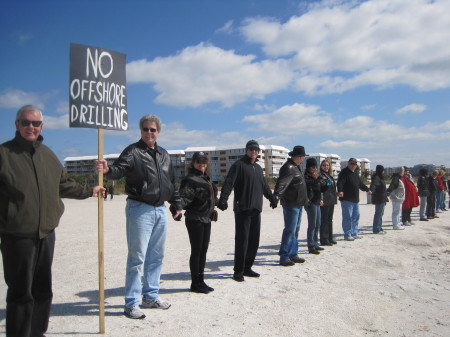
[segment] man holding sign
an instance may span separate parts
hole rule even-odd
[[[141,294],[143,296],[141,307],[146,308],[168,309],[171,305],[158,297],[160,277],[164,255],[167,227],[166,200],[181,210],[178,205],[180,201],[178,193],[175,187],[175,178],[168,152],[157,144],[156,141],[161,130],[161,120],[155,115],[146,115],[139,120],[141,139],[136,143],[129,145],[112,165],[108,165],[106,160],[102,159],[96,161],[97,170],[104,173],[108,179],[118,179],[125,177],[126,182],[125,191],[128,196],[126,208],[126,227],[128,250],[125,291],[125,308],[124,313],[128,318],[137,319],[145,318],[145,314],[139,307]],[[142,267],[143,265],[143,282],[141,283]]]
[[[80,185],[67,177],[65,170],[54,153],[42,143],[43,116],[39,108],[27,104],[16,113],[16,137],[0,146],[0,234],[1,242],[0,247],[2,254],[5,281],[8,287],[6,302],[6,336],[42,336],[47,331],[53,294],[51,271],[55,241],[55,230],[64,211],[64,207],[61,198],[84,199],[90,196],[97,196],[100,191],[104,194],[105,188],[98,186],[92,188]]]

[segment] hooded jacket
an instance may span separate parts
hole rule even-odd
[[[384,180],[383,174],[384,168],[382,165],[377,165],[376,168],[376,172],[372,175],[371,180],[370,190],[372,193],[372,204],[382,204],[388,202],[386,184]]]
[[[48,147],[42,144],[43,137],[39,136],[37,141],[31,142],[23,138],[16,131],[16,137],[0,146],[0,234],[14,235],[19,237],[44,238],[58,226],[60,218],[64,211],[64,205],[61,198],[84,199],[90,197],[93,189],[87,186],[83,186],[68,178],[65,170],[56,156]]]
[[[357,172],[356,171],[352,171],[347,167],[340,172],[338,177],[337,188],[338,192],[343,192],[344,196],[338,199],[342,201],[347,201],[355,203],[359,203],[359,190],[368,192],[369,188],[363,184]]]
[[[261,166],[257,162],[253,163],[251,162],[251,158],[246,155],[244,155],[241,159],[237,160],[231,167],[224,182],[221,192],[219,203],[220,205],[220,200],[228,200],[232,190],[234,189],[234,203],[233,207],[234,211],[238,212],[257,211],[261,212],[263,204],[263,194],[268,200],[272,201],[273,197],[272,193],[264,176]]]

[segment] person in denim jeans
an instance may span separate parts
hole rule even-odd
[[[306,163],[305,178],[307,188],[309,203],[305,208],[307,212],[308,218],[307,241],[308,249],[309,253],[318,255],[324,248],[320,247],[319,240],[319,232],[321,224],[321,213],[320,208],[323,204],[322,195],[328,188],[327,182],[318,172],[317,162],[315,158],[308,158]]]
[[[339,201],[341,201],[342,217],[342,224],[344,235],[344,239],[347,241],[351,241],[362,238],[362,237],[358,235],[358,224],[360,215],[359,206],[359,190],[365,191],[371,194],[369,188],[363,184],[357,171],[356,172],[357,164],[357,160],[354,158],[350,158],[347,167],[345,168],[339,173],[337,185]]]
[[[303,207],[308,201],[305,178],[299,166],[304,160],[306,154],[303,146],[295,146],[293,151],[289,152],[290,158],[283,165],[280,170],[276,185],[274,191],[274,197],[276,200],[281,199],[281,204],[283,208],[284,222],[284,227],[281,240],[281,244],[279,249],[280,263],[283,266],[292,266],[296,263],[302,263],[306,261],[298,256],[298,237]],[[272,207],[277,205],[271,205]]]
[[[403,166],[398,173],[394,173],[390,184],[387,190],[387,192],[392,203],[392,214],[393,230],[402,230],[406,229],[402,226],[400,219],[400,213],[402,205],[405,199],[405,187],[403,182],[401,178],[404,174]]]
[[[419,177],[417,183],[418,192],[420,200],[420,210],[419,208],[420,221],[428,221],[426,214],[427,200],[428,197],[430,193],[429,188],[428,176],[428,172],[426,168],[421,168],[419,171]]]
[[[169,201],[176,209],[180,209],[179,204],[180,200],[179,195],[175,187],[175,178],[168,152],[157,144],[156,140],[161,130],[161,120],[155,115],[146,115],[140,119],[141,140],[125,148],[113,165],[108,166],[107,160],[96,160],[96,169],[103,172],[107,178],[113,180],[125,177],[125,191],[128,196],[126,207],[126,230],[128,249],[125,288],[125,306],[124,313],[126,317],[136,319],[145,318],[145,314],[139,309],[140,296],[143,295],[141,307],[146,308],[168,309],[171,305],[158,297],[160,277],[164,255],[167,227],[167,218],[165,202]]]
[[[373,234],[386,234],[382,227],[382,220],[386,203],[388,201],[386,189],[386,185],[383,177],[384,167],[381,165],[376,165],[376,172],[372,176],[371,181],[370,190],[372,194],[372,202],[375,206],[375,211],[373,219]]]

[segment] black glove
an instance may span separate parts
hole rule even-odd
[[[279,199],[277,195],[273,195],[270,201],[270,207],[273,209],[275,209],[277,206]]]
[[[221,211],[225,211],[228,207],[228,205],[227,201],[223,199],[219,199],[218,205],[217,206]]]

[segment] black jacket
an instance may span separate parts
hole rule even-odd
[[[371,203],[374,204],[382,204],[388,202],[386,184],[382,175],[383,174],[376,173],[374,175],[373,173],[371,180],[370,191],[372,192]]]
[[[179,192],[181,201],[180,204],[181,208],[186,209],[185,216],[186,219],[197,220],[203,223],[209,223],[211,214],[212,213],[217,202],[217,188],[214,183],[211,182],[209,176],[193,168],[191,168],[188,175],[184,177],[181,183]]]
[[[120,155],[109,168],[111,170],[106,174],[106,178],[114,180],[125,176],[125,191],[129,198],[149,204],[153,206],[162,206],[166,200],[172,204],[179,203],[179,195],[175,188],[175,179],[169,154],[166,150],[156,144],[154,149],[149,148],[142,139],[136,143],[129,145]],[[181,207],[176,208],[181,210]]]
[[[221,190],[220,200],[224,200],[227,201],[234,187],[234,211],[242,212],[255,210],[261,212],[263,204],[263,196],[272,201],[273,197],[272,193],[264,176],[263,171],[260,165],[256,163],[252,164],[251,162],[251,158],[246,155],[244,155],[241,159],[237,160],[231,167],[228,173]]]
[[[308,200],[305,178],[299,166],[290,157],[281,168],[279,174],[274,191],[274,195],[280,198],[281,205],[291,207],[300,207],[307,204]]]
[[[429,177],[422,175],[418,178],[417,184],[418,192],[419,196],[424,197],[428,197],[430,193],[429,186]]]
[[[435,194],[438,190],[438,182],[436,178],[431,175],[428,178],[429,185],[428,186],[430,194]]]
[[[315,180],[306,170],[305,175],[305,177],[307,189],[308,198],[312,205],[313,204],[319,205],[321,200],[322,200],[322,193],[326,191],[328,189],[327,182],[323,177],[319,175]]]
[[[368,192],[369,188],[363,184],[357,172],[352,172],[347,166],[339,173],[337,185],[338,192],[343,192],[344,196],[338,199],[344,201],[349,201],[355,203],[359,203],[359,190]]]
[[[334,179],[331,175],[324,171],[320,170],[320,174],[322,178],[326,181],[328,188],[327,190],[323,192],[322,199],[323,197],[323,206],[328,206],[332,205],[337,204],[337,198],[336,183]]]

